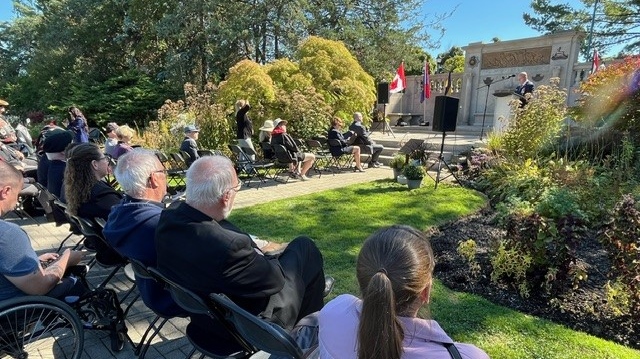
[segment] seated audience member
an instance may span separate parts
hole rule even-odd
[[[189,155],[189,157],[184,159],[187,165],[190,166],[193,162],[199,158],[197,142],[199,135],[199,129],[194,125],[189,125],[184,128],[184,133],[185,137],[180,147],[180,150],[183,151]]]
[[[378,160],[379,157],[385,146],[377,144],[372,140],[370,138],[370,133],[367,129],[362,123],[363,115],[359,112],[355,112],[353,118],[354,116],[354,122],[350,125],[349,130],[353,132],[357,136],[353,144],[361,146],[366,146],[370,148],[372,152],[372,155],[368,165],[369,168],[378,167],[382,164]]]
[[[115,157],[115,153],[116,147],[118,143],[118,140],[116,132],[119,126],[114,122],[110,122],[105,126],[105,131],[107,138],[105,142],[105,153],[112,157]]]
[[[155,231],[164,205],[161,202],[167,191],[167,175],[161,163],[152,151],[141,149],[135,149],[120,158],[115,169],[115,177],[123,189],[125,194],[122,202],[112,207],[103,233],[107,241],[117,252],[126,257],[136,259],[149,267],[156,267]],[[172,300],[169,292],[154,280],[140,278],[136,278],[136,282],[140,294],[145,304],[154,311],[167,316],[176,316],[185,312]]]
[[[287,132],[287,120],[276,119],[274,122],[275,127],[272,133],[271,143],[275,145],[283,145],[288,152],[290,153],[292,158],[297,161],[297,168],[294,169],[294,175],[303,180],[308,180],[307,174],[309,169],[311,168],[315,160],[315,155],[311,153],[303,153],[298,147],[295,141]]]
[[[135,131],[127,125],[123,125],[118,127],[115,131],[118,139],[118,142],[113,150],[113,154],[112,158],[117,159],[122,155],[132,150],[133,148],[131,142],[135,134]]]
[[[92,143],[83,143],[75,146],[68,153],[67,164],[64,175],[64,189],[61,199],[67,203],[69,212],[82,218],[93,221],[96,217],[107,220],[112,207],[120,203],[122,196],[102,180],[109,172],[109,158],[103,154],[98,146]],[[116,263],[120,256],[99,239],[95,238],[87,238],[84,243],[89,247],[95,248],[97,258],[104,264]]]
[[[329,359],[383,358],[387,359],[452,358],[448,351],[447,346],[454,344],[453,340],[447,335],[436,321],[417,317],[420,308],[429,303],[433,277],[434,257],[429,241],[423,233],[409,226],[393,226],[379,230],[370,236],[364,243],[357,259],[356,274],[363,300],[349,294],[343,294],[330,301],[319,313],[319,346],[320,358]],[[451,350],[457,350],[463,358],[474,359],[488,359],[487,353],[470,344],[455,343]]]
[[[60,129],[51,132],[44,140],[42,147],[46,161],[42,159],[38,162],[38,182],[45,186],[49,192],[60,198],[62,190],[64,174],[66,163],[65,150],[69,144],[73,142],[73,133]]]
[[[274,121],[270,120],[265,120],[263,126],[259,128],[259,143],[266,143],[271,144],[271,138],[272,132],[274,128]],[[274,159],[275,155],[273,151],[270,146],[262,147],[263,151],[263,158],[268,159]]]
[[[338,117],[334,117],[331,122],[331,127],[328,132],[328,139],[330,140],[334,139],[339,141],[341,146],[330,146],[329,148],[332,155],[333,156],[337,157],[343,154],[347,154],[349,153],[353,154],[356,165],[356,171],[360,172],[364,172],[361,163],[360,154],[361,156],[361,151],[360,147],[351,145],[348,144],[348,138],[354,135],[350,130],[344,134],[341,131],[343,124],[342,120]]]
[[[296,237],[278,257],[266,255],[258,248],[249,235],[226,220],[232,210],[236,194],[241,184],[238,179],[232,162],[224,156],[206,156],[195,161],[186,173],[186,201],[162,211],[156,233],[157,266],[160,271],[170,279],[203,296],[213,293],[224,293],[237,304],[253,314],[260,314],[270,321],[290,330],[301,318],[322,308],[325,285],[322,255],[311,239],[304,237]],[[229,351],[238,349],[225,329],[218,323],[206,317],[193,315],[190,319],[203,337],[217,338],[218,343],[227,343]]]
[[[79,263],[84,253],[67,249],[60,255],[53,253],[49,253],[37,256],[26,233],[17,225],[0,219],[0,275],[0,300],[27,295],[46,295],[63,300],[65,296],[75,296],[83,294],[87,289],[80,280],[72,276],[63,277],[66,269]],[[7,163],[0,161],[0,217],[15,208],[19,193],[23,186],[23,178],[20,172]],[[48,266],[44,269],[41,262],[47,262]]]
[[[15,130],[7,119],[5,119],[4,114],[9,103],[1,99],[0,100],[0,142],[9,145],[15,144],[17,140],[17,136]]]

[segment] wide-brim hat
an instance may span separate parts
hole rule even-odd
[[[288,122],[285,120],[283,120],[279,118],[275,119],[277,120],[274,120],[274,127],[278,127],[280,125],[286,125]]]
[[[260,131],[266,131],[270,132],[275,128],[274,121],[270,120],[265,120],[265,121],[262,127],[259,128]]]
[[[0,106],[8,106],[9,104],[7,101],[0,99]]]
[[[189,125],[184,127],[184,133],[197,132],[201,131],[194,125]]]

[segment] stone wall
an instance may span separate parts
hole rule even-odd
[[[463,73],[452,74],[452,86],[449,95],[460,99],[460,104],[457,121],[459,125],[480,125],[486,110],[485,126],[492,127],[495,103],[494,93],[503,93],[515,90],[518,85],[517,74],[523,71],[527,72],[531,81],[537,86],[548,85],[551,78],[556,77],[560,79],[560,88],[566,88],[568,92],[568,105],[573,105],[578,96],[575,90],[589,75],[591,63],[577,63],[581,40],[584,34],[574,31],[567,31],[538,37],[485,44],[481,42],[472,43],[463,48],[465,52],[465,69]],[[432,92],[430,99],[420,104],[420,93],[422,76],[407,76],[407,87],[403,93],[390,94],[389,102],[386,106],[386,114],[393,122],[401,117],[415,125],[424,120],[433,123],[434,97],[443,95],[449,74],[435,74],[430,76]],[[384,106],[378,105],[379,110]]]

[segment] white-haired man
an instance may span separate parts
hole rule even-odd
[[[156,242],[158,269],[170,279],[203,296],[213,293],[224,293],[239,305],[253,314],[260,314],[268,320],[290,330],[303,317],[322,308],[325,285],[322,255],[311,239],[304,237],[296,237],[278,257],[266,255],[256,246],[249,235],[233,225],[226,219],[232,210],[236,194],[241,184],[238,179],[232,163],[228,158],[221,156],[207,156],[194,161],[187,173],[186,201],[175,207],[164,210],[156,233]],[[203,337],[217,338],[217,344],[224,343],[228,352],[239,349],[223,327],[205,317],[192,316],[192,322]]]
[[[155,232],[163,207],[162,201],[167,191],[167,176],[163,166],[153,152],[145,149],[135,149],[119,157],[114,173],[125,194],[121,203],[112,207],[107,222],[103,231],[105,238],[116,251],[123,256],[137,260],[149,267],[156,267]],[[154,311],[168,317],[185,314],[183,310],[175,303],[168,292],[154,280],[141,278],[136,278],[136,283],[141,296],[145,304]]]

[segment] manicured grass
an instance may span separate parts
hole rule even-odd
[[[425,180],[421,189],[408,192],[406,186],[387,181],[380,181],[347,187],[236,210],[232,213],[231,221],[243,229],[261,238],[280,242],[289,241],[297,235],[307,235],[315,239],[325,258],[325,272],[337,278],[333,295],[344,293],[359,294],[355,275],[355,260],[363,241],[378,228],[394,224],[405,224],[423,229],[443,223],[480,209],[485,203],[485,198],[476,192],[456,187],[441,185],[434,192],[432,182]],[[473,343],[483,349],[493,358],[639,358],[640,353],[622,346],[567,329],[562,326],[499,306],[473,295],[451,291],[436,281],[432,297],[431,314],[455,340]]]

